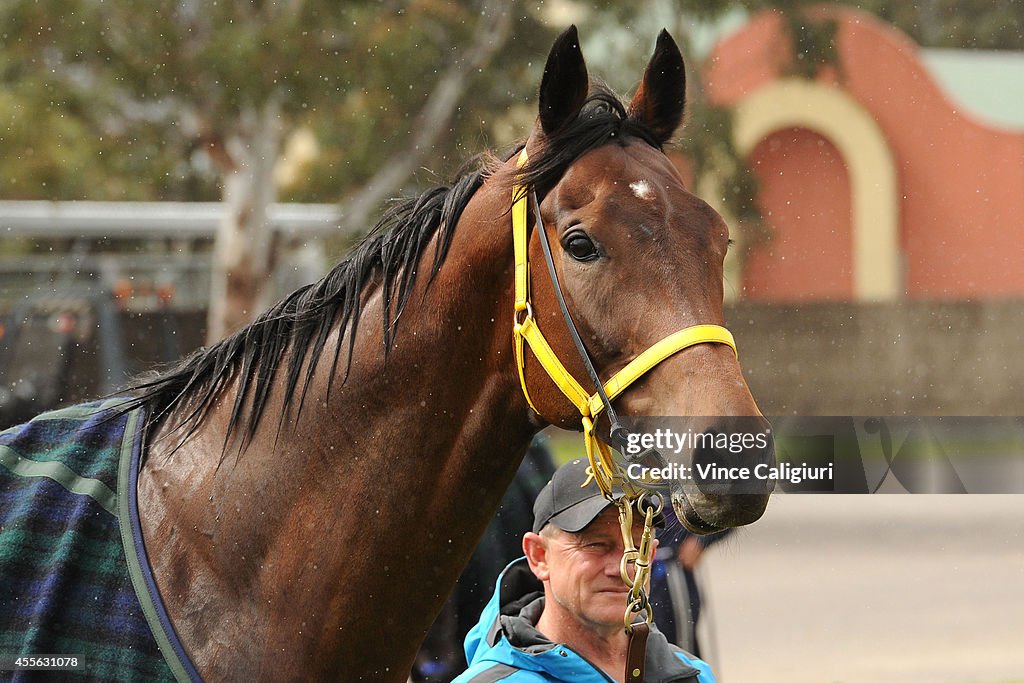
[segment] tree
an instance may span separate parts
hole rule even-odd
[[[368,185],[368,199],[352,198],[359,220],[365,220],[376,203],[402,183],[449,125],[463,92],[508,38],[511,4],[488,0],[476,4],[421,1],[414,4],[320,0],[193,2],[186,0],[9,0],[0,11],[0,29],[5,40],[0,55],[0,77],[13,96],[5,102],[28,135],[30,117],[41,112],[69,128],[67,135],[87,142],[75,163],[85,170],[89,158],[102,158],[112,137],[120,143],[106,169],[112,177],[132,167],[126,140],[147,151],[138,155],[170,177],[176,161],[179,191],[215,180],[226,208],[217,236],[208,336],[212,340],[238,329],[265,305],[275,249],[265,213],[277,195],[273,174],[286,135],[323,113],[356,102],[363,113],[388,120],[420,107],[411,147],[377,143],[392,155],[381,173]],[[29,186],[45,173],[40,173],[21,183],[20,196],[53,195]],[[97,197],[61,175],[63,192]],[[388,84],[373,100],[367,80]],[[433,93],[424,92],[423,84],[433,85]],[[387,69],[401,62],[399,73]]]
[[[877,15],[882,19],[897,26],[923,47],[934,47],[1003,50],[1024,50],[1024,5],[1016,0],[999,0],[987,2],[976,2],[969,0],[920,0],[910,3],[904,3],[880,0],[868,0],[858,3],[849,3]]]
[[[243,324],[264,305],[275,250],[263,214],[278,190],[271,177],[283,143],[297,130],[315,131],[321,152],[283,195],[291,201],[336,201],[342,198],[346,227],[367,228],[379,203],[418,182],[414,175],[420,165],[447,172],[483,144],[508,141],[497,122],[522,135],[536,111],[531,100],[542,56],[554,33],[577,20],[596,71],[627,91],[637,67],[628,61],[646,54],[651,35],[666,25],[689,50],[693,26],[739,11],[782,10],[809,68],[830,51],[830,32],[801,17],[813,0],[664,1],[522,4],[485,0],[400,2],[396,0],[231,0],[215,3],[175,0],[6,0],[0,8],[0,198],[224,200],[227,210],[216,250],[220,267],[211,314],[211,339]],[[893,22],[925,45],[1020,48],[1024,10],[1019,3],[928,0],[912,4],[861,0],[853,4]],[[689,52],[691,98],[683,149],[699,169],[726,161],[730,177],[722,183],[730,212],[756,226],[753,177],[731,149],[729,113],[706,107],[699,94],[699,58]]]

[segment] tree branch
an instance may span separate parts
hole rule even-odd
[[[403,183],[424,161],[445,129],[472,78],[473,72],[485,68],[495,53],[508,39],[511,27],[512,3],[502,0],[487,0],[482,7],[473,42],[462,59],[456,60],[445,69],[416,119],[415,132],[408,146],[391,156],[362,188],[344,200],[342,227],[351,232],[367,230],[371,213]]]

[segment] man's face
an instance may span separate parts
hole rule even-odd
[[[628,589],[621,579],[619,568],[624,549],[616,508],[608,507],[583,532],[572,534],[550,526],[542,535],[545,549],[543,562],[533,566],[534,573],[543,581],[547,582],[549,600],[553,600],[564,616],[570,616],[582,625],[601,631],[622,629]],[[634,526],[634,542],[638,544],[642,528],[642,524]]]

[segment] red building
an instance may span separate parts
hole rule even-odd
[[[733,284],[741,299],[780,301],[834,300],[885,301],[904,299],[969,299],[1022,296],[1024,288],[1024,128],[1000,127],[969,114],[941,87],[924,61],[922,52],[908,37],[873,16],[846,8],[828,7],[819,12],[837,23],[836,65],[823,68],[815,80],[785,76],[792,53],[785,23],[777,14],[763,13],[717,45],[705,64],[704,81],[711,102],[734,109],[734,140],[760,179],[759,201],[771,238],[753,245]]]

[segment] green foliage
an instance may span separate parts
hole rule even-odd
[[[757,183],[756,176],[741,160],[733,143],[732,128],[732,111],[708,104],[703,98],[691,98],[688,103],[686,131],[679,144],[699,174],[713,171],[717,177],[722,194],[721,198],[735,219],[757,222],[761,218],[756,206]]]
[[[1016,0],[981,1],[977,0],[918,0],[914,2],[896,2],[892,0],[864,0],[852,4],[897,26],[923,47],[961,48],[999,50],[1024,50],[1024,4]]]
[[[131,82],[136,70],[131,62],[119,63],[117,53],[106,42],[117,33],[106,28],[106,6],[93,2],[11,1],[0,8],[0,153],[0,197],[27,199],[132,199],[181,198],[194,183],[194,177],[183,168],[184,143],[178,129],[160,113],[158,100],[144,92],[131,97],[124,85]],[[190,198],[210,198],[209,187],[197,189]]]
[[[458,47],[469,42],[479,18],[479,3],[424,0],[409,3],[329,0],[192,2],[185,0],[7,0],[0,10],[0,197],[66,199],[214,199],[220,194],[217,149],[232,132],[244,128],[251,111],[269,100],[280,102],[286,131],[303,125],[317,132],[322,153],[300,182],[286,192],[287,199],[334,202],[366,179],[385,157],[406,145],[414,118],[444,66],[460,55]],[[519,38],[503,54],[492,82],[474,90],[472,99],[459,113],[437,157],[461,157],[459,146],[476,148],[490,112],[508,108],[530,85],[510,81],[525,75],[515,64],[527,63],[554,32],[527,16],[518,23]],[[439,163],[443,172],[457,164]]]
[[[217,199],[221,185],[211,146],[245,123],[246,111],[272,97],[281,103],[287,130],[306,127],[318,138],[318,155],[282,193],[282,200],[336,201],[366,181],[388,155],[400,153],[409,140],[416,117],[439,74],[470,40],[479,16],[479,2],[368,0],[222,0],[215,2],[172,0],[8,0],[0,5],[0,197],[64,199]],[[517,17],[513,39],[478,76],[427,166],[444,178],[473,152],[511,138],[504,128],[523,135],[536,107],[533,98],[544,54],[561,26],[547,26],[549,7],[541,2],[511,6]],[[721,18],[732,11],[782,10],[793,39],[794,70],[812,77],[820,65],[834,63],[834,26],[805,18],[811,0],[689,0],[628,3],[597,0],[577,17],[585,43],[589,34],[600,47],[599,26],[617,26],[624,31],[649,23],[654,9],[678,22],[669,26],[686,49],[688,26]],[[913,3],[865,0],[849,3],[895,24],[926,46],[1022,49],[1023,4],[1009,1],[923,0]],[[699,93],[699,60],[689,55],[691,98],[684,147],[702,169],[731,158],[733,170],[726,170],[727,199],[734,214],[747,220],[755,216],[753,177],[735,157],[727,115],[707,108]],[[630,57],[594,69],[616,83],[635,83],[646,52],[629,46]],[[653,44],[649,37],[636,35],[636,46]],[[435,178],[423,173],[415,182],[432,182]]]
[[[784,17],[792,42],[793,61],[791,63],[791,73],[802,78],[812,79],[816,77],[820,68],[825,65],[838,66],[838,62],[835,42],[838,26],[834,20],[820,20],[809,17],[803,12],[786,12]]]
[[[847,5],[872,14],[898,27],[923,47],[937,47],[1006,50],[1024,50],[1024,5],[1017,0],[917,0],[910,2],[895,0],[839,0],[836,4]],[[682,13],[693,20],[706,21],[715,20],[738,8],[753,14],[763,10],[777,10],[790,15],[800,15],[803,9],[823,4],[815,0],[718,0],[712,3],[705,0],[679,0],[678,5]]]

